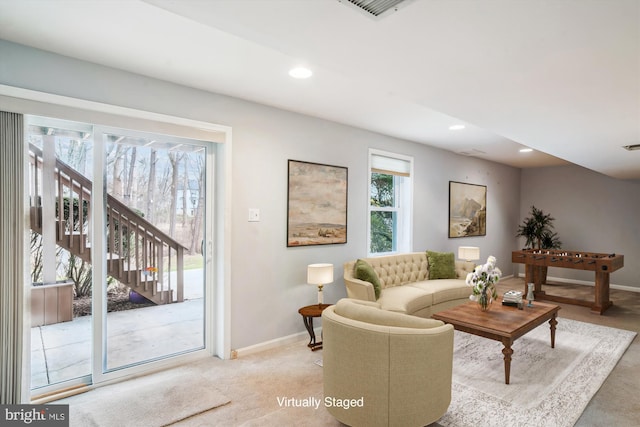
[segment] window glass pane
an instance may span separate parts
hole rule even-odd
[[[204,348],[204,258],[202,252],[204,235],[205,201],[205,147],[198,142],[161,135],[118,129],[104,129],[103,142],[105,148],[106,204],[106,259],[108,278],[104,298],[122,308],[118,313],[109,313],[106,318],[106,372],[186,352]]]
[[[394,176],[392,175],[377,173],[371,173],[371,206],[382,207],[391,207],[395,206]]]
[[[371,211],[371,242],[370,253],[377,253],[390,252],[394,250],[396,245],[395,243],[394,234],[396,227],[396,221],[397,217],[395,212],[381,211]]]
[[[31,389],[38,389],[80,379],[91,375],[91,316],[92,312],[91,295],[93,280],[92,263],[93,259],[88,243],[90,225],[89,221],[91,169],[90,164],[94,144],[90,125],[54,120],[49,121],[27,117],[28,124],[30,227],[30,269],[32,286],[30,290],[31,308]]]
[[[413,159],[405,156],[371,150],[369,160],[370,170],[369,205],[368,254],[373,255],[386,254],[401,251],[409,251],[411,247],[411,231],[412,181]]]

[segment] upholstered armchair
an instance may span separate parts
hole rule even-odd
[[[349,299],[345,298],[324,310],[322,315],[324,400],[325,408],[339,421],[350,426],[425,426],[438,420],[447,411],[451,398],[453,343],[453,327],[435,320],[382,310],[377,303]]]

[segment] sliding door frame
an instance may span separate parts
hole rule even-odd
[[[146,364],[135,370],[136,375],[207,355],[227,359],[231,357],[230,338],[231,223],[232,127],[205,122],[57,95],[4,85],[0,85],[0,110],[30,115],[43,116],[78,122],[132,129],[148,132],[162,133],[211,142],[213,147],[207,151],[207,163],[214,166],[207,169],[207,207],[212,238],[206,240],[205,265],[207,269],[205,323],[205,349],[180,356]],[[30,371],[30,340],[26,339],[23,357],[22,388],[22,403],[31,402]],[[131,373],[127,370],[99,375],[92,381],[102,385],[119,380]],[[24,338],[28,337],[30,321],[30,296],[26,284],[23,288],[23,307],[25,314]],[[25,190],[25,203],[21,206],[16,206],[26,218],[27,195]],[[29,261],[25,254],[15,254],[23,259],[26,272],[29,268]],[[105,327],[101,322],[95,322],[94,328]],[[102,354],[93,356],[93,362],[97,362],[96,357],[102,358]],[[101,234],[94,228],[93,232],[95,237]]]

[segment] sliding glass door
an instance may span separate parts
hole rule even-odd
[[[84,242],[88,241],[89,210],[91,194],[91,188],[84,184],[91,181],[91,161],[94,151],[93,126],[50,119],[28,118],[26,138],[28,152],[30,223],[30,278],[31,358],[31,389],[41,388],[75,379],[90,377],[92,344],[91,338],[93,305],[91,299],[93,276],[91,267],[95,255]]]
[[[104,150],[103,168],[106,178],[106,216],[105,233],[107,277],[104,298],[107,302],[106,331],[106,371],[204,347],[204,287],[205,279],[203,249],[205,208],[206,146],[186,140],[123,130],[100,128]]]
[[[28,116],[29,188],[31,235],[31,355],[32,389],[43,391],[76,383],[92,383],[135,372],[142,365],[205,348],[206,274],[204,241],[210,241],[210,229],[207,220],[207,176],[212,164],[212,144],[184,138]]]

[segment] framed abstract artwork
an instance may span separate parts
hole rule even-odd
[[[347,242],[347,201],[348,171],[346,167],[335,166],[295,160],[288,160],[287,232],[287,247],[334,244],[343,244]]]
[[[486,205],[487,187],[483,185],[470,184],[461,182],[449,181],[449,238],[476,236],[482,236],[486,235]]]

